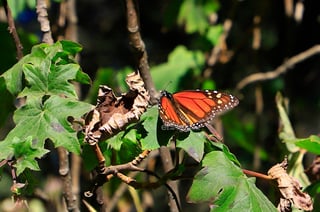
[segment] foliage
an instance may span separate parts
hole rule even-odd
[[[212,151],[206,155],[202,162],[203,167],[196,175],[188,195],[188,199],[193,202],[209,202],[212,211],[243,211],[243,209],[250,211],[277,211],[273,205],[262,193],[255,185],[255,179],[246,177],[240,168],[234,165],[222,151]]]
[[[8,151],[1,152],[0,159],[10,159],[13,157],[17,158],[17,173],[20,174],[24,169],[29,168],[33,170],[39,170],[35,158],[40,158],[49,151],[44,148],[45,140],[50,139],[56,147],[61,146],[72,152],[80,154],[80,144],[78,140],[76,131],[72,128],[71,124],[68,120],[68,117],[79,118],[85,113],[93,107],[88,104],[77,100],[77,95],[74,86],[71,81],[86,83],[90,82],[89,76],[82,72],[79,65],[75,63],[73,56],[82,49],[78,44],[68,41],[61,41],[52,45],[42,44],[34,46],[31,53],[22,58],[17,64],[1,75],[5,82],[6,87],[12,94],[17,96],[23,105],[14,112],[14,121],[16,125],[0,144],[1,148],[8,149]],[[24,151],[21,151],[22,146]]]
[[[301,99],[299,86],[317,74],[305,71],[304,75],[310,78],[294,82],[290,88],[291,78],[279,77],[269,83],[261,83],[256,89],[254,94],[252,87],[234,93],[241,99],[239,107],[222,117],[225,144],[209,142],[205,131],[178,132],[174,129],[165,128],[158,116],[158,106],[152,106],[141,116],[139,122],[131,124],[114,136],[99,144],[104,157],[106,166],[124,164],[133,160],[144,150],[158,150],[161,146],[173,147],[171,153],[178,158],[174,169],[165,174],[157,167],[153,168],[155,178],[150,177],[151,185],[167,187],[166,181],[175,180],[184,180],[185,174],[191,179],[190,187],[185,186],[188,203],[203,204],[212,211],[276,211],[274,206],[277,202],[276,186],[270,186],[270,181],[260,188],[255,178],[246,176],[242,171],[242,167],[253,167],[253,159],[260,162],[260,171],[264,172],[287,154],[289,161],[288,173],[297,179],[311,196],[316,198],[320,191],[319,181],[311,181],[305,173],[305,157],[319,155],[320,139],[318,135],[298,136],[294,129],[296,123],[303,120],[306,113],[305,107],[319,109],[319,101],[312,88],[301,94],[306,100]],[[42,44],[33,46],[32,51],[0,76],[0,98],[6,100],[0,107],[1,123],[5,123],[8,112],[13,111],[13,119],[15,126],[0,143],[0,160],[16,160],[15,167],[20,179],[31,182],[28,170],[44,172],[44,168],[37,163],[48,153],[52,153],[53,149],[47,149],[49,139],[55,147],[63,147],[69,151],[81,155],[86,171],[93,171],[99,164],[95,153],[89,145],[83,143],[83,134],[74,130],[71,120],[78,120],[94,106],[78,99],[74,83],[91,84],[88,73],[95,77],[86,97],[87,102],[95,103],[99,85],[106,84],[119,93],[126,91],[125,75],[133,70],[127,65],[132,62],[132,58],[118,52],[117,43],[111,40],[93,48],[103,59],[103,63],[87,68],[88,74],[84,73],[74,58],[83,48],[78,44],[70,41],[59,41],[52,45]],[[269,22],[263,22],[262,29],[261,50],[251,48],[251,31],[256,30],[256,22],[248,28],[243,27],[255,16],[251,7],[243,8],[243,2],[238,2],[234,7],[233,27],[228,38],[221,43],[224,14],[219,13],[228,3],[208,0],[198,1],[189,0],[183,1],[173,0],[163,10],[162,30],[174,34],[175,41],[173,47],[166,36],[163,43],[151,42],[147,39],[146,45],[154,57],[162,47],[167,51],[158,63],[150,61],[151,73],[156,89],[173,92],[185,89],[233,89],[235,81],[251,72],[260,72],[278,66],[287,55],[283,55],[283,43],[289,46],[295,42],[287,38],[284,43]],[[19,19],[25,7],[34,8],[36,1],[17,1],[9,0],[9,4],[13,10],[13,16]],[[214,47],[221,45],[220,61],[212,67],[206,63]],[[253,96],[258,94],[259,88],[263,95],[264,110],[258,116],[253,107],[259,104],[253,101]],[[14,57],[11,50],[4,49],[0,57],[7,62],[0,65],[5,70]],[[293,102],[290,107],[293,118],[289,118],[289,105],[277,90],[286,90],[286,94]],[[144,18],[141,27],[147,37],[152,30],[145,27],[151,19]],[[113,182],[106,188],[111,195],[118,188],[119,181]],[[102,56],[102,49],[112,43],[112,54]],[[37,37],[25,33],[22,37],[30,43],[37,41]],[[90,22],[91,26],[106,30],[110,26],[103,23],[95,25]],[[89,42],[98,42],[91,27]],[[145,177],[138,175],[137,181],[149,185]],[[16,110],[11,103],[15,97],[20,106]],[[150,17],[156,16],[160,12],[149,9]],[[104,33],[104,37],[113,36],[119,37],[118,33]],[[203,74],[206,68],[212,68],[213,72],[209,75]],[[98,68],[95,73],[89,71],[93,67]],[[280,119],[279,135],[276,130]],[[121,63],[112,61],[118,57]],[[83,41],[89,48],[88,41]],[[91,55],[86,52],[81,56]],[[253,3],[245,2],[252,7]],[[90,64],[95,62],[91,57]],[[278,23],[283,31],[282,23]],[[113,24],[119,28],[119,23]],[[147,11],[141,10],[142,15]],[[92,21],[96,18],[90,17]]]

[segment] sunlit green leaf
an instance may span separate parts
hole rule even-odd
[[[68,97],[72,97],[77,98],[77,95],[75,90],[74,85],[69,82],[70,80],[74,80],[80,68],[78,64],[73,64],[61,65],[55,66],[55,68],[50,70],[50,64],[41,63],[40,66],[29,64],[25,64],[23,67],[24,73],[30,87],[25,88],[21,93],[20,96],[26,96],[31,95],[39,98],[40,97],[46,95],[64,95]]]
[[[78,81],[82,83],[89,83],[90,79],[88,75],[82,72],[80,66],[74,62],[72,53],[73,54],[81,50],[78,44],[71,42],[61,41],[52,45],[44,44],[40,44],[33,47],[31,53],[22,58],[19,62],[3,74],[0,76],[4,77],[7,89],[13,94],[16,95],[21,91],[23,82],[22,73],[24,73],[29,87],[24,89],[20,96],[31,95],[35,95],[39,97],[42,95],[65,95],[69,97],[76,97],[75,87],[69,82],[72,80]]]
[[[302,139],[298,139],[295,143],[295,145],[301,148],[305,149],[310,152],[315,154],[320,155],[320,137],[315,135],[312,135],[308,138]]]
[[[168,62],[151,68],[151,74],[154,80],[157,89],[161,90],[165,89],[172,92],[177,90],[179,88],[179,84],[182,77],[187,74],[188,71],[192,70],[196,71],[200,71],[204,65],[205,61],[204,55],[199,51],[191,51],[187,50],[185,46],[178,46],[169,54]]]
[[[177,21],[179,25],[185,25],[185,29],[187,33],[191,33],[198,32],[201,34],[203,34],[210,24],[208,20],[209,19],[209,15],[217,11],[219,7],[219,3],[216,1],[204,1],[184,0],[181,5]]]
[[[210,28],[209,28],[207,33],[206,34],[206,38],[213,44],[211,45],[215,45],[217,44],[221,34],[223,31],[223,27],[220,25],[216,25],[214,26],[210,26]]]

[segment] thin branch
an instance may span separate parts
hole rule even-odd
[[[174,169],[174,167],[172,159],[169,148],[167,147],[161,146],[159,149],[160,155],[164,169],[164,172],[167,173],[172,170]],[[178,185],[177,181],[168,181],[167,184],[171,189],[172,187],[172,192],[178,196],[176,198],[169,198],[170,212],[179,211],[180,211],[179,207],[180,201],[178,186]],[[169,197],[171,193],[169,189],[168,193]]]
[[[134,0],[126,0],[125,3],[126,7],[127,21],[127,28],[129,35],[129,43],[133,50],[134,54],[136,58],[137,64],[138,69],[147,89],[148,90],[150,94],[151,100],[150,100],[152,104],[156,104],[157,102],[156,95],[157,94],[150,72],[150,68],[148,62],[148,57],[147,52],[145,48],[145,45],[141,37],[140,31],[139,22],[137,11],[138,5],[137,7],[137,2]]]
[[[20,60],[23,56],[23,51],[22,53],[23,47],[21,43],[17,32],[16,29],[13,17],[11,11],[11,10],[8,4],[7,0],[2,0],[2,3],[4,7],[8,22],[9,27],[8,28],[8,29],[14,40],[16,48],[17,54],[17,59]]]
[[[113,211],[116,205],[119,201],[119,200],[127,190],[129,186],[129,185],[123,182],[122,182],[120,186],[117,189],[111,199],[108,203],[106,208],[106,212]],[[140,161],[140,167],[146,167],[150,159],[150,157],[154,158],[156,156],[154,151],[153,153],[152,151],[151,157],[149,153],[149,155],[147,160]],[[140,172],[130,172],[128,175],[128,177],[134,178]],[[141,158],[140,155],[135,159],[140,158]]]
[[[267,180],[271,180],[273,179],[269,176],[264,174],[249,170],[243,169],[242,170],[244,174],[256,177]]]
[[[207,66],[208,66],[204,72],[204,76],[205,78],[209,78],[210,77],[212,72],[212,68],[217,62],[220,56],[222,51],[225,49],[226,45],[226,40],[228,36],[232,26],[232,21],[231,19],[227,19],[224,21],[223,28],[223,32],[219,37],[217,45],[215,45],[211,52],[209,57],[207,61]]]
[[[41,31],[43,32],[43,37],[42,42],[50,44],[53,44],[54,42],[52,36],[50,25],[50,23],[48,19],[47,7],[46,2],[45,0],[37,0],[36,13],[37,11],[38,16],[38,20],[40,24]]]
[[[269,80],[277,78],[279,75],[283,74],[288,70],[297,64],[315,55],[320,53],[320,45],[315,45],[307,50],[296,55],[290,58],[277,68],[275,70],[263,73],[255,73],[250,75],[246,77],[242,80],[236,86],[237,90],[241,90],[242,89],[249,84],[261,81]]]

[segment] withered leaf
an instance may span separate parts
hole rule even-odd
[[[298,180],[294,178],[287,174],[286,170],[288,165],[287,159],[285,159],[282,163],[274,165],[270,170],[269,168],[268,174],[271,178],[276,180],[282,197],[281,196],[280,202],[278,206],[278,210],[282,212],[287,211],[291,211],[292,204],[295,208],[302,209],[302,210],[309,211],[313,210],[313,203],[311,197],[306,193],[302,192],[302,188]]]
[[[137,121],[140,117],[145,111],[148,105],[149,99],[150,98],[148,93],[144,87],[144,83],[139,74],[137,73],[132,73],[127,76],[126,81],[128,85],[130,90],[126,94],[122,94],[120,97],[116,97],[112,89],[107,86],[103,85],[99,86],[99,91],[97,99],[97,104],[94,110],[90,111],[87,116],[86,120],[85,137],[85,141],[91,144],[104,140],[107,138],[112,136],[117,133],[123,129],[130,123]]]

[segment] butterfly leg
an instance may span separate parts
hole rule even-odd
[[[205,125],[212,135],[213,135],[211,139],[210,137],[209,140],[214,140],[215,142],[219,142],[223,143],[223,138],[213,126],[208,123],[205,123]]]

